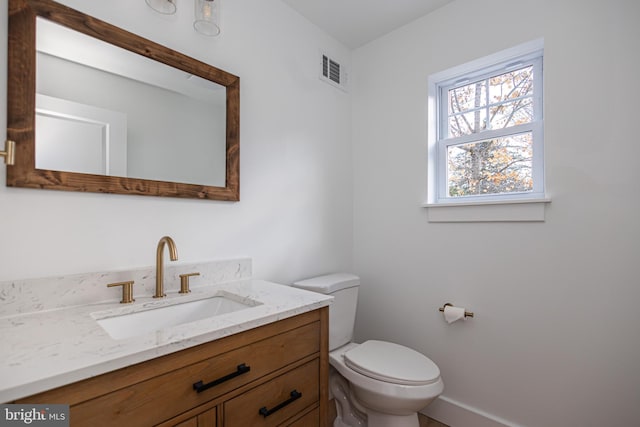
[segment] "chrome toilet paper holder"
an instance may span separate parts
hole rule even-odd
[[[453,304],[449,303],[445,303],[443,306],[438,309],[440,312],[444,312],[445,308],[446,307],[448,306],[453,307]],[[466,319],[468,317],[472,318],[474,317],[474,313],[465,311],[464,315]]]

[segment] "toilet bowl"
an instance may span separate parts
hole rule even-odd
[[[330,352],[329,356],[331,366],[349,382],[353,395],[359,404],[363,407],[368,419],[368,425],[372,427],[380,426],[409,427],[418,426],[417,411],[427,406],[434,399],[442,393],[444,386],[438,367],[430,359],[411,349],[397,344],[381,341],[370,340],[360,344],[350,343]],[[350,424],[336,424],[340,426]]]
[[[359,277],[349,274],[337,273],[296,282],[293,286],[334,296],[329,315],[329,360],[332,368],[329,380],[330,390],[336,402],[337,415],[333,427],[359,426],[382,427],[419,427],[417,412],[441,394],[444,387],[438,366],[423,354],[404,346],[384,341],[370,340],[360,344],[352,342],[359,283]]]

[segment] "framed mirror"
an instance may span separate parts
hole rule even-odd
[[[9,0],[8,91],[7,138],[16,141],[15,165],[7,167],[7,186],[32,188],[239,201],[239,78],[233,75],[50,0]]]

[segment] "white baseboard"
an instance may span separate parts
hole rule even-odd
[[[519,425],[487,413],[483,411],[454,400],[445,396],[441,396],[420,412],[425,415],[433,419],[452,427],[523,427]]]

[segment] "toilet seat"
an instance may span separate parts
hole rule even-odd
[[[383,341],[369,340],[345,352],[343,356],[346,366],[361,374],[371,378],[389,383],[405,385],[427,385],[437,382],[440,378],[440,371],[436,364],[424,355],[412,349],[393,343]]]

